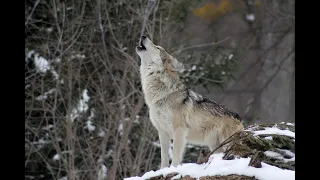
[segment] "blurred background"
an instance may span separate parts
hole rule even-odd
[[[132,176],[141,175],[148,171],[158,169],[160,162],[160,150],[157,132],[148,119],[148,109],[144,103],[139,74],[140,59],[135,52],[135,47],[138,43],[142,26],[143,16],[147,6],[147,0],[85,0],[81,1],[71,0],[25,0],[25,179],[53,180],[108,179],[112,180]],[[180,72],[181,77],[190,88],[226,106],[240,114],[246,126],[254,123],[295,122],[295,0],[157,0],[146,25],[145,34],[186,65],[185,71]],[[184,162],[195,162],[201,147],[188,145]]]

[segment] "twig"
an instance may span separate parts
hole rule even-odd
[[[200,44],[196,45],[183,48],[176,51],[172,53],[173,55],[178,53],[182,53],[180,52],[190,49],[203,47],[207,46],[211,46],[220,44],[228,40],[230,37],[228,37],[220,41],[206,44]]]
[[[212,151],[211,152],[208,156],[212,155],[212,154],[220,148],[229,143],[230,141],[231,143],[232,137],[233,137],[240,132],[241,132],[241,130],[237,132],[232,135],[218,146],[217,148]]]
[[[115,105],[122,102],[123,101],[127,99],[134,94],[138,92],[139,94],[139,92],[135,90],[136,91],[134,91],[130,93],[125,97],[116,102],[110,103],[107,104],[109,105]]]
[[[144,13],[142,27],[141,29],[140,40],[141,38],[144,33],[146,24],[147,24],[148,17],[149,17],[154,6],[155,2],[155,0],[148,0],[148,3]]]
[[[39,4],[40,0],[37,0],[34,6],[27,19],[25,23],[25,27],[26,26],[32,15],[34,11],[38,4]]]
[[[281,68],[286,60],[290,58],[289,57],[295,52],[295,49],[292,49],[281,61],[277,68],[275,72],[268,80],[261,89],[261,91],[267,87],[272,81],[274,79],[281,69]]]
[[[281,36],[278,40],[266,49],[257,57],[258,60],[253,63],[241,74],[239,76],[235,81],[235,83],[228,89],[231,89],[236,86],[237,86],[240,81],[240,80],[244,79],[249,72],[252,72],[249,70],[253,68],[257,65],[262,64],[260,67],[261,70],[262,66],[262,65],[266,62],[262,60],[263,55],[264,56],[270,51],[281,43],[289,32],[292,30],[292,27],[289,27]],[[246,86],[248,87],[243,90],[244,91],[248,90],[248,89],[251,85],[252,84],[257,81],[252,81],[251,83]],[[225,94],[219,101],[219,102],[223,102],[227,96],[227,94]],[[257,75],[261,72],[259,70],[256,75]]]

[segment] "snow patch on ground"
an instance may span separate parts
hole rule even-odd
[[[255,137],[256,136],[266,134],[271,134],[284,135],[295,138],[295,133],[289,130],[282,130],[276,127],[272,127],[272,128],[267,127],[263,130],[253,131]]]
[[[157,171],[151,171],[146,173],[141,177],[135,177],[125,178],[125,180],[143,180],[160,175],[165,176],[171,173],[179,173],[172,179],[180,178],[188,175],[194,178],[199,178],[205,176],[226,175],[235,174],[248,176],[252,177],[253,176],[260,180],[295,180],[295,171],[284,169],[279,168],[262,162],[262,168],[257,168],[248,166],[251,158],[237,158],[233,160],[223,160],[224,153],[211,155],[208,162],[204,164],[188,163],[183,164],[176,167],[169,167],[161,169]],[[254,136],[263,135],[273,135],[271,134],[283,135],[295,138],[295,133],[287,129],[283,130],[279,129],[276,125],[272,127],[265,127],[264,130],[259,130],[259,125],[254,125],[246,130],[252,132]],[[289,150],[283,149],[278,149],[279,152],[269,151],[265,151],[264,154],[270,157],[278,159],[284,162],[295,161],[295,154]],[[160,144],[156,142],[152,143],[159,148]],[[272,136],[268,136],[264,139],[272,140]],[[172,157],[171,145],[169,153]]]
[[[254,176],[260,180],[295,180],[295,171],[287,170],[280,169],[280,168],[263,163],[261,168],[256,168],[249,166],[250,158],[240,158],[232,160],[223,160],[223,153],[219,154],[215,154],[211,155],[208,163],[203,164],[199,165],[194,163],[188,163],[180,165],[176,167],[170,167],[161,169],[157,171],[151,171],[146,173],[141,177],[137,177],[125,178],[125,180],[144,180],[152,177],[161,175],[165,176],[171,173],[178,173],[177,177],[183,177],[188,175],[194,178],[199,178],[203,176],[227,175],[234,174],[250,176]]]
[[[263,139],[272,140],[273,140],[272,136],[268,136]]]

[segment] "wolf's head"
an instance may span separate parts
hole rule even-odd
[[[150,39],[143,35],[140,42],[140,46],[136,47],[136,51],[139,56],[141,60],[141,66],[155,68],[159,70],[165,70],[169,73],[174,73],[183,69],[184,65],[165,51],[165,49],[160,46],[154,45],[151,41]]]

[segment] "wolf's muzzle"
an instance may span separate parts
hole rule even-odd
[[[145,48],[144,42],[146,38],[146,37],[144,34],[141,38],[140,42],[140,46],[137,47],[137,50],[142,51],[142,50],[146,50],[146,46]]]

